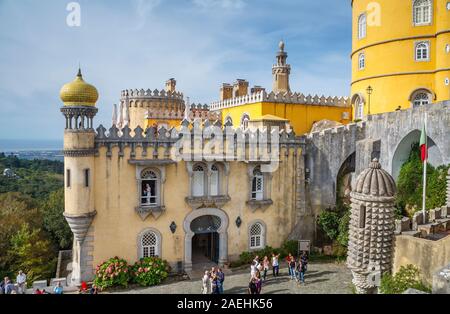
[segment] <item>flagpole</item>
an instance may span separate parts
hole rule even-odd
[[[426,150],[424,162],[423,170],[423,200],[422,204],[423,216],[423,223],[426,224],[426,183],[427,167],[428,151],[427,153],[428,148],[427,141],[427,132],[426,134],[427,128],[427,112],[425,112],[425,117],[424,121],[426,138],[425,139]]]

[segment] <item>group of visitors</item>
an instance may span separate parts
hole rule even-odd
[[[26,290],[26,282],[27,278],[25,273],[24,272],[20,270],[16,278],[16,283],[15,285],[9,277],[5,277],[3,281],[0,282],[0,294],[25,294]]]
[[[223,294],[224,292],[224,285],[225,275],[221,268],[212,267],[211,271],[206,270],[202,279],[202,294]]]
[[[295,258],[291,253],[286,257],[286,261],[288,266],[288,273],[291,280],[295,280],[299,283],[305,284],[305,274],[307,270],[308,258],[306,252],[304,252],[299,256],[301,257]]]
[[[272,266],[272,273],[274,278],[279,277],[280,258],[280,254],[272,253],[271,262],[266,255],[260,263],[259,256],[256,256],[252,262],[250,272],[250,280],[248,288],[248,294],[260,294],[262,289],[262,285],[266,280],[270,265]],[[290,252],[286,258],[286,261],[288,269],[288,274],[290,279],[295,280],[299,283],[305,283],[305,275],[307,268],[308,260],[308,256],[306,252],[304,252],[296,259]]]

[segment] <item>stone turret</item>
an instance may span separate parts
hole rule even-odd
[[[272,67],[273,79],[273,93],[289,93],[290,91],[289,77],[291,69],[290,65],[286,63],[288,55],[284,50],[285,48],[285,44],[282,40],[279,44],[279,50],[276,57],[278,62]]]
[[[393,177],[382,169],[380,164],[376,158],[370,164],[369,168],[363,171],[358,177],[355,185],[355,189],[351,194],[351,217],[349,231],[349,240],[347,266],[351,269],[353,276],[353,282],[356,287],[357,292],[366,294],[375,293],[381,275],[391,270],[392,248],[392,243],[394,235],[395,220],[394,209],[396,186]]]
[[[95,106],[98,96],[97,88],[84,82],[80,69],[77,76],[73,82],[64,85],[60,93],[60,97],[64,104],[61,110],[66,120],[66,125],[64,133],[64,150],[65,182],[65,208],[64,215],[74,235],[72,271],[72,284],[77,284],[84,280],[90,280],[92,275],[92,267],[87,260],[87,253],[84,248],[89,245],[84,242],[96,213],[94,206],[94,199],[93,184],[94,180],[95,132],[93,126],[93,120],[98,110]]]

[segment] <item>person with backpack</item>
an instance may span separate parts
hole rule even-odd
[[[219,268],[217,272],[217,276],[220,284],[219,287],[219,294],[223,294],[224,293],[224,289],[223,284],[224,286],[225,275],[221,268]]]

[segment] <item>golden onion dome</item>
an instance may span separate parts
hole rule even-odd
[[[85,82],[82,77],[81,69],[79,69],[77,76],[72,82],[66,84],[61,88],[60,93],[60,97],[65,106],[95,106],[96,103],[99,97],[97,89],[92,85]]]

